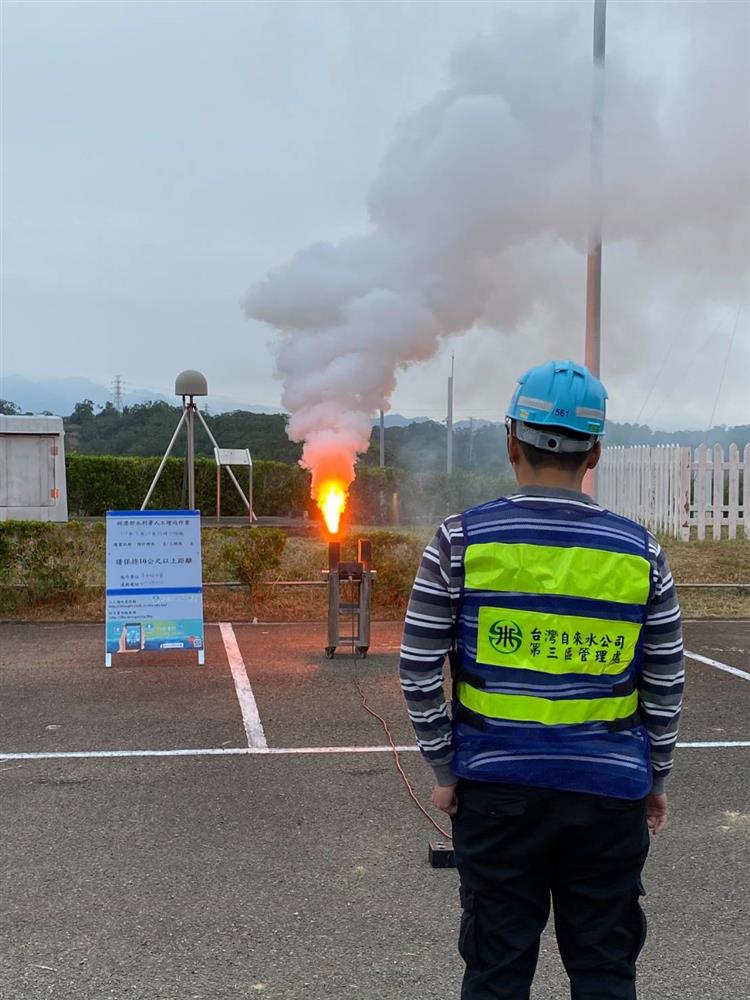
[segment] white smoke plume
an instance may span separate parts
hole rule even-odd
[[[357,455],[368,447],[373,413],[387,407],[400,369],[433,356],[441,339],[479,325],[499,330],[498,352],[507,336],[530,329],[556,353],[560,330],[581,331],[588,203],[591,96],[591,26],[589,5],[578,4],[542,17],[536,5],[527,15],[504,15],[495,32],[462,47],[453,58],[445,90],[404,122],[384,158],[368,197],[371,229],[359,237],[308,246],[248,293],[246,313],[277,328],[283,338],[277,359],[291,439],[304,442],[303,464],[313,471],[313,491],[330,476],[352,482]],[[740,294],[748,257],[748,6],[741,4],[709,4],[629,6],[610,16],[609,37],[619,31],[620,45],[609,43],[606,77],[605,196],[605,242],[617,252],[632,282],[604,292],[620,304],[613,321],[613,364],[637,354],[638,337],[658,318],[658,296],[646,277],[656,267],[673,298],[691,295],[721,302]],[[672,63],[658,72],[658,54],[650,66],[640,47],[650,25],[655,48],[672,29]]]

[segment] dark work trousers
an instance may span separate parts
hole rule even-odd
[[[460,1000],[528,1000],[538,958],[540,936],[546,924],[552,902],[558,947],[570,981],[572,1000],[635,1000],[635,962],[645,940],[646,921],[638,901],[643,892],[640,877],[649,847],[644,800],[631,801],[532,787],[460,780],[458,788],[458,810],[453,822],[454,851],[461,881],[462,917],[458,949],[467,965]]]

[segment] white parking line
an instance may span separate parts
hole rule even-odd
[[[709,618],[681,618],[683,624],[715,625],[720,624],[745,625],[750,624],[750,619],[746,618],[731,618],[727,619]],[[679,590],[679,583],[677,587]]]
[[[50,760],[118,758],[157,758],[205,756],[276,756],[393,753],[389,745],[377,746],[286,747],[274,748],[256,746],[227,748],[134,749],[90,751],[33,752],[22,752],[0,753],[0,763],[12,760]],[[738,741],[686,741],[677,743],[677,748],[741,748],[750,747],[750,740]],[[418,752],[416,745],[403,745],[395,747],[399,753]]]
[[[256,755],[260,756],[281,755],[384,753],[393,752],[390,746],[293,747],[285,748],[273,748],[256,746],[227,748],[192,748],[157,750],[140,749],[120,750],[0,753],[0,763],[11,760],[64,759],[151,757],[209,756],[239,756]],[[415,752],[419,749],[413,745],[396,747],[399,752]]]
[[[247,674],[246,668],[231,624],[227,623],[220,623],[219,627],[233,678],[249,747],[263,750],[267,749],[267,742],[252,689]]]
[[[684,656],[713,667],[750,681],[750,673],[707,657],[685,650]]]
[[[750,741],[688,741],[684,742],[677,742],[676,746],[679,748],[719,748],[746,747],[750,747]]]

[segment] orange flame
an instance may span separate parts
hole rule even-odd
[[[332,480],[324,483],[318,491],[317,502],[322,513],[329,533],[333,535],[338,534],[341,516],[346,506],[347,497],[345,487],[340,481]]]

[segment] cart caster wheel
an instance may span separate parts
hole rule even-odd
[[[359,659],[366,659],[368,650],[369,647],[356,647],[356,653]]]
[[[325,648],[325,655],[327,659],[333,659],[336,647],[329,646]]]

